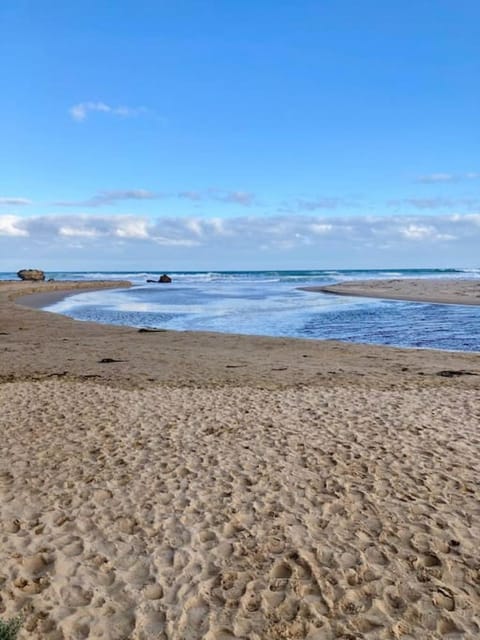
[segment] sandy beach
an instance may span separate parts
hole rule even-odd
[[[303,290],[353,296],[366,297],[448,304],[475,305],[480,305],[480,280],[445,279],[437,278],[435,279],[407,279],[373,280],[349,282],[326,286],[314,287],[305,287]]]
[[[35,306],[78,285],[59,283],[0,283],[0,421],[2,437],[0,460],[0,618],[25,617],[19,638],[56,640],[245,639],[471,639],[480,637],[480,505],[480,401],[480,354],[401,349],[316,341],[168,331],[149,331],[79,322],[17,303],[27,293],[38,296],[21,302]],[[479,283],[423,281],[360,285],[334,287],[349,295],[404,295],[406,286],[416,300],[446,301],[478,305]],[[86,282],[82,288],[113,285]]]

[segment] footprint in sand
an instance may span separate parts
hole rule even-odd
[[[6,495],[12,488],[14,481],[14,476],[8,471],[0,471],[0,495]]]
[[[205,601],[200,596],[194,596],[187,601],[183,612],[179,621],[179,630],[182,638],[188,638],[192,640],[199,640],[204,638],[209,628],[209,608]]]
[[[61,589],[61,597],[64,604],[69,607],[83,607],[89,605],[93,597],[93,592],[84,589],[77,585],[70,585]]]
[[[462,637],[464,636],[464,630],[460,627],[455,624],[455,622],[448,618],[444,618],[439,621],[437,628],[438,632],[442,635],[452,639]]]
[[[371,607],[373,601],[369,597],[356,590],[348,590],[342,599],[339,604],[342,611],[349,616],[368,611]]]
[[[288,564],[284,562],[281,562],[274,566],[270,573],[271,578],[276,579],[281,579],[286,580],[290,579],[292,574],[292,570]]]
[[[389,608],[393,613],[397,613],[402,611],[406,608],[407,604],[405,600],[401,597],[398,591],[395,587],[386,587],[384,594],[384,598]]]
[[[448,611],[455,611],[455,599],[453,594],[449,588],[443,587],[437,587],[437,591],[433,594],[432,601],[437,607],[442,608]]]
[[[245,573],[225,572],[221,578],[220,587],[222,596],[226,602],[231,604],[238,603],[245,593],[247,585],[250,579],[249,575]]]

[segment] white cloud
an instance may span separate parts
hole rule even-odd
[[[196,219],[189,219],[186,224],[186,228],[191,231],[194,235],[199,236],[199,237],[203,235],[203,230],[202,225],[200,220]]]
[[[0,216],[0,236],[25,237],[29,235],[27,230],[23,227],[22,223],[26,220],[17,216],[9,215]]]
[[[461,219],[465,219],[472,222],[477,225],[480,226],[480,213],[476,213],[478,214],[468,214],[464,216],[457,215],[453,217],[456,222],[463,220]]]
[[[253,204],[254,200],[254,194],[249,192],[241,191],[236,191],[226,192],[219,190],[212,190],[211,193],[213,199],[222,202],[238,204],[244,206],[249,206]]]
[[[206,221],[207,226],[212,230],[215,235],[223,236],[227,236],[234,235],[233,230],[229,229],[226,224],[224,219],[216,217],[217,218],[211,218]]]
[[[388,201],[388,205],[392,207],[402,207],[404,206],[411,207],[422,210],[433,210],[445,208],[464,208],[468,210],[475,209],[480,207],[480,198],[448,198],[435,196],[433,197],[414,197]]]
[[[290,214],[299,213],[303,214],[312,213],[316,211],[331,212],[341,209],[345,211],[351,209],[356,209],[362,205],[365,209],[366,203],[359,197],[355,197],[320,196],[312,198],[298,198],[288,201],[282,202],[277,211],[282,214]]]
[[[147,112],[146,107],[136,107],[120,106],[114,107],[103,102],[99,101],[88,101],[86,102],[82,102],[72,106],[69,110],[69,112],[73,120],[77,122],[82,122],[87,119],[88,115],[93,112],[105,113],[124,118],[134,117]]]
[[[455,259],[455,264],[462,264],[468,254],[476,265],[480,234],[480,213],[471,214],[388,216],[339,216],[295,215],[219,217],[153,217],[130,215],[97,216],[84,213],[77,215],[38,216],[22,217],[8,215],[0,217],[0,262],[13,261],[19,255],[55,257],[59,269],[70,260],[69,249],[75,246],[76,256],[82,257],[86,268],[108,259],[125,260],[139,268],[146,267],[146,259],[164,265],[183,259],[184,268],[198,269],[201,260],[213,266],[221,259],[224,268],[255,268],[259,251],[272,266],[280,269],[289,260],[303,260],[305,268],[321,265],[334,266],[340,263],[356,266],[372,262],[377,255],[380,265],[392,264],[395,258],[405,266],[412,263],[422,264],[428,254],[433,264]]]
[[[97,237],[100,235],[98,231],[93,228],[83,227],[77,228],[70,226],[64,226],[59,228],[58,233],[60,236],[71,237],[79,237],[92,238]]]
[[[210,188],[205,190],[187,190],[181,191],[176,194],[178,198],[186,199],[194,202],[207,201],[221,202],[225,203],[236,204],[243,206],[250,206],[255,203],[255,194],[247,191],[237,190],[232,191],[214,188]]]
[[[14,197],[0,197],[0,206],[24,206],[32,204],[32,201],[26,198]]]
[[[200,244],[198,241],[191,239],[179,239],[171,238],[160,236],[154,236],[153,241],[157,244],[166,246],[187,247],[192,247],[197,246]]]
[[[480,178],[480,172],[468,172],[466,173],[457,174],[451,173],[434,173],[427,175],[421,176],[415,180],[416,182],[425,184],[429,184],[448,183],[457,182],[465,180],[474,180]]]
[[[119,237],[133,239],[148,239],[149,236],[147,222],[144,220],[132,219],[120,220],[114,233]]]
[[[431,198],[411,198],[404,200],[405,204],[412,206],[419,209],[432,209],[449,207],[453,206],[453,201],[450,199],[435,197]]]
[[[216,189],[207,189],[203,191],[186,190],[175,193],[157,192],[144,189],[118,189],[114,190],[103,190],[84,200],[77,200],[57,201],[53,203],[55,206],[66,207],[90,207],[94,208],[103,206],[116,204],[123,201],[142,200],[150,200],[170,198],[176,198],[189,200],[193,202],[216,202],[232,204],[237,204],[243,206],[251,206],[255,201],[255,196],[253,193],[244,191],[231,191]]]
[[[191,190],[184,190],[186,191],[182,191],[177,194],[179,198],[181,198],[193,201],[200,201],[204,199],[204,193],[199,191]]]
[[[421,176],[417,178],[416,182],[427,184],[443,183],[454,182],[458,180],[458,178],[455,174],[445,173],[433,173],[433,174]]]
[[[430,226],[414,224],[411,224],[407,226],[400,228],[400,234],[409,239],[420,240],[425,239],[431,237],[435,234],[435,230]]]
[[[316,234],[317,234],[321,235],[326,234],[333,230],[333,225],[331,224],[319,223],[313,223],[310,228]]]
[[[447,216],[355,216],[345,217],[323,216],[246,216],[222,218],[214,217],[152,217],[129,215],[96,216],[83,213],[78,215],[39,216],[21,217],[9,215],[0,216],[0,231],[5,235],[40,237],[81,237],[86,239],[106,241],[110,238],[168,243],[174,245],[202,244],[206,246],[226,244],[259,246],[272,241],[293,244],[301,242],[323,243],[333,241],[352,242],[380,237],[384,240],[435,241],[451,239],[462,233],[479,233],[480,214],[455,214]]]
[[[69,207],[99,207],[105,205],[112,205],[122,201],[141,200],[152,200],[162,197],[162,195],[154,192],[143,189],[131,189],[127,190],[104,190],[85,200],[75,201],[58,201],[54,203],[56,206]]]
[[[336,197],[317,197],[319,198],[309,199],[299,198],[294,201],[289,203],[285,203],[280,207],[279,212],[284,213],[307,212],[313,212],[319,210],[334,210],[341,206],[348,206],[347,201],[342,198]]]

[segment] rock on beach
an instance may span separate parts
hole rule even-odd
[[[17,276],[22,280],[27,281],[45,281],[45,275],[44,271],[36,269],[22,269],[17,272]]]

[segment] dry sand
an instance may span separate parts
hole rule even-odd
[[[14,305],[20,285],[0,285],[0,418],[2,438],[0,461],[0,617],[5,619],[22,612],[26,620],[20,638],[45,639],[301,639],[463,639],[480,637],[480,558],[479,416],[480,356],[334,343],[171,332],[140,333],[135,329],[94,325]]]

